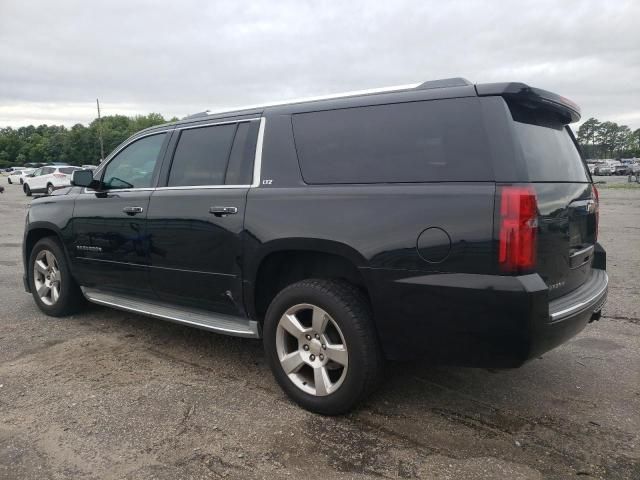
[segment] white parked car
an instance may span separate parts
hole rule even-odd
[[[25,168],[15,169],[8,175],[7,180],[9,184],[23,184],[24,178],[35,171],[35,169],[29,168]]]
[[[43,193],[52,194],[54,190],[65,187],[70,186],[70,182],[73,171],[82,169],[81,168],[72,166],[45,166],[35,170],[35,171],[24,178],[23,185],[23,191],[28,197],[33,193]]]

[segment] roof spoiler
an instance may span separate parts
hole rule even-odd
[[[475,86],[478,96],[501,96],[508,100],[538,108],[542,107],[555,112],[562,116],[566,123],[576,122],[580,120],[581,114],[579,106],[571,100],[551,92],[545,90],[532,87],[522,83],[511,82],[509,83],[498,83],[478,84]]]

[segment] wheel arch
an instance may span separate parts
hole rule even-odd
[[[30,224],[24,238],[23,253],[23,261],[25,268],[25,272],[27,272],[29,259],[32,251],[37,242],[43,238],[48,237],[54,237],[59,243],[63,251],[70,270],[72,265],[69,254],[64,243],[62,233],[56,225],[48,222],[39,221]]]
[[[367,265],[366,259],[352,247],[338,242],[320,239],[282,239],[263,245],[259,253],[253,257],[253,261],[249,262],[244,291],[246,308],[252,318],[262,321],[268,305],[278,292],[292,283],[309,278],[342,278],[358,286],[368,296],[369,289],[366,278],[360,273],[360,268]]]

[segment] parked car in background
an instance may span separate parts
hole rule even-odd
[[[25,168],[23,169],[15,170],[10,173],[7,180],[9,184],[24,184],[24,178],[35,171],[35,169]]]
[[[614,167],[610,165],[605,164],[601,165],[598,165],[595,169],[595,175],[602,176],[610,176],[615,174],[615,167]]]
[[[631,165],[623,164],[619,164],[614,167],[614,175],[622,175],[627,176],[625,175],[630,175],[632,170],[630,166]]]
[[[52,194],[54,190],[61,188],[70,186],[72,173],[77,170],[81,170],[81,167],[69,166],[54,166],[52,165],[39,168],[24,178],[23,185],[23,191],[28,197],[33,193],[43,193]]]

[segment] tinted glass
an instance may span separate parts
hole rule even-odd
[[[55,168],[53,167],[44,167],[42,170],[41,174],[44,175],[50,174],[54,172],[55,170]]]
[[[257,135],[259,126],[259,122],[239,123],[237,129],[227,169],[225,184],[230,185],[248,185],[252,183],[253,177],[253,169],[256,147]]]
[[[236,129],[236,124],[214,126],[188,129],[182,131],[174,155],[168,182],[168,186],[224,185],[225,174],[228,160]]]
[[[153,174],[166,134],[163,133],[142,138],[129,145],[114,157],[105,168],[103,178],[106,188],[147,188],[152,186]]]
[[[493,180],[493,175],[489,165],[486,140],[477,99],[464,98],[362,107],[293,115],[294,136],[304,179],[307,183],[365,183]]]
[[[571,182],[585,182],[589,181],[586,171],[578,150],[566,128],[561,124],[550,124],[542,125],[515,121],[514,124],[517,138],[522,150],[529,181],[538,182],[564,181]]]
[[[63,167],[58,169],[60,173],[66,174],[68,175],[72,174],[72,172],[76,170],[80,170],[80,168],[76,167]]]

